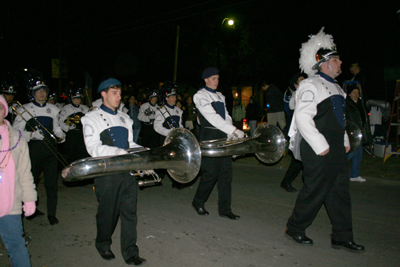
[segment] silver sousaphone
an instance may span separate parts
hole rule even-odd
[[[167,137],[163,146],[153,149],[144,148],[128,150],[128,154],[115,156],[85,158],[74,162],[62,170],[62,176],[65,181],[78,181],[100,176],[143,170],[166,169],[172,178],[180,183],[189,183],[196,177],[201,165],[201,152],[200,147],[194,135],[189,130],[182,128],[178,128],[171,131]],[[145,183],[139,181],[139,186]]]
[[[348,135],[350,143],[350,149],[349,153],[355,151],[358,147],[361,144],[363,135],[361,130],[360,129],[355,123],[350,121],[346,121],[346,125],[345,129]]]
[[[215,157],[234,156],[254,153],[259,160],[265,163],[271,164],[279,161],[285,151],[286,141],[284,135],[278,127],[265,123],[258,126],[254,133],[254,137],[247,137],[233,140],[221,139],[208,141],[204,141],[200,143],[202,155],[208,157]]]

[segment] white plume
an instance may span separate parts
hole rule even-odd
[[[318,34],[314,35],[310,35],[308,41],[302,44],[300,51],[300,57],[299,62],[301,70],[310,76],[315,74],[318,70],[313,70],[313,65],[317,64],[316,55],[317,51],[321,48],[327,49],[331,49],[335,46],[332,35],[325,34],[323,31],[325,27],[322,27]]]

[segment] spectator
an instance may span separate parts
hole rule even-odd
[[[249,123],[250,129],[250,135],[253,136],[255,129],[256,131],[257,126],[257,122],[258,118],[260,115],[260,108],[257,102],[256,103],[256,98],[257,97],[254,96],[250,97],[249,103],[246,108],[246,119]]]
[[[286,127],[286,122],[284,112],[284,108],[282,98],[283,100],[283,94],[278,87],[272,84],[268,84],[267,82],[263,81],[261,89],[264,91],[264,109],[267,113],[267,122],[271,125],[275,125],[279,124],[280,129],[282,130]]]
[[[13,267],[24,267],[31,266],[29,254],[23,236],[23,228],[21,216],[22,210],[26,217],[31,216],[35,211],[36,207],[35,202],[37,199],[37,194],[31,171],[31,165],[28,147],[26,140],[21,136],[21,132],[13,129],[8,121],[4,119],[8,112],[8,105],[3,96],[0,96],[0,126],[1,146],[0,157],[4,159],[0,164],[2,174],[0,178],[0,236],[6,248]]]
[[[236,99],[235,100],[235,104],[233,108],[232,117],[234,121],[234,125],[237,129],[242,130],[243,130],[243,119],[244,119],[246,115],[244,106],[240,103],[240,99],[238,98]]]

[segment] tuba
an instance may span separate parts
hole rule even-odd
[[[131,150],[127,150],[129,154],[114,156],[85,158],[74,162],[62,170],[62,176],[65,181],[78,181],[87,179],[98,176],[129,172],[136,170],[166,169],[173,179],[180,183],[190,183],[196,176],[199,171],[201,162],[201,152],[200,147],[194,135],[189,130],[182,128],[178,128],[171,131],[167,137],[163,146],[153,149],[144,148]]]
[[[363,135],[361,130],[360,129],[354,122],[350,121],[346,121],[346,126],[345,128],[349,138],[350,142],[350,150],[348,153],[355,151],[358,147],[361,144]]]
[[[204,141],[200,143],[202,155],[208,157],[215,157],[234,156],[255,153],[257,158],[264,163],[272,164],[280,160],[285,150],[286,142],[285,137],[278,127],[265,123],[258,126],[254,133],[254,137],[249,137],[233,140],[221,139],[208,141]]]

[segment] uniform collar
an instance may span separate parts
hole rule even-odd
[[[77,107],[74,103],[71,102],[71,105],[74,107],[79,108],[79,104]]]
[[[114,111],[103,104],[100,106],[100,110],[101,109],[106,112],[112,115],[116,115],[118,113],[118,109],[117,109]]]
[[[208,91],[212,93],[216,93],[216,90],[210,88],[206,86],[204,88]]]
[[[32,103],[37,106],[40,107],[45,107],[46,106],[46,102],[42,105],[37,102],[34,100],[33,99]]]
[[[332,83],[337,83],[337,80],[336,80],[328,75],[322,72],[317,72],[318,75],[328,81]]]

